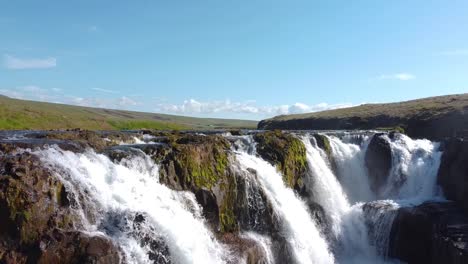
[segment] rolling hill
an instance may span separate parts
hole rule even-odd
[[[306,129],[323,130],[336,130],[343,129],[347,130],[364,129],[382,129],[386,130],[393,129],[403,130],[412,137],[421,138],[440,139],[456,135],[465,135],[468,130],[468,94],[460,94],[456,95],[452,95],[432,97],[402,102],[379,104],[366,104],[354,107],[331,110],[313,113],[289,115],[278,116],[273,118],[260,121],[258,127],[260,129],[281,129],[302,130]]]
[[[0,129],[66,129],[77,128],[95,130],[118,130],[141,129],[180,130],[198,130],[217,129],[256,128],[257,121],[230,119],[202,118],[198,118],[161,114],[130,111],[105,109],[60,104],[14,99],[4,96],[0,96]]]

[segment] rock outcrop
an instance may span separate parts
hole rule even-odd
[[[280,171],[282,172],[286,185],[300,192],[304,189],[303,177],[307,170],[307,166],[306,149],[301,140],[291,134],[282,132],[278,130],[275,131],[269,131],[255,134],[254,138],[258,144],[257,149],[258,154],[264,159],[277,166]]]
[[[441,164],[438,173],[438,183],[442,188],[446,197],[451,200],[458,202],[458,204],[468,212],[468,141],[461,139],[451,139],[443,143],[443,152],[441,160]]]
[[[468,215],[461,210],[454,202],[447,202],[443,203],[435,202],[428,202],[418,206],[407,208],[400,208],[393,224],[390,237],[389,254],[391,258],[397,258],[410,264],[443,264],[448,263],[457,264],[468,263]]]
[[[381,134],[375,134],[372,138],[365,154],[365,164],[367,169],[372,190],[378,195],[380,187],[384,186],[386,182],[390,172],[392,165],[392,153],[391,149],[390,144],[385,134],[379,133]]]
[[[75,227],[80,225],[71,209],[70,202],[66,189],[47,167],[43,165],[37,157],[28,152],[14,151],[9,144],[1,144],[1,151],[8,149],[12,152],[2,152],[0,159],[0,263],[118,263],[120,259],[118,248],[109,240],[105,238],[87,235],[76,231]]]

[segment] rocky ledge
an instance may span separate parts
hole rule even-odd
[[[468,263],[468,216],[453,202],[428,202],[418,206],[399,209],[398,213],[393,223],[390,239],[389,253],[390,257],[397,258],[411,264],[443,264],[447,263],[458,264]]]

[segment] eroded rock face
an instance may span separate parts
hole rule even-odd
[[[66,188],[62,184],[40,161],[37,157],[28,152],[17,152],[13,151],[9,153],[3,153],[0,157],[0,263],[117,263],[120,259],[117,247],[105,238],[88,236],[73,230],[79,223],[70,207],[70,203]]]
[[[255,134],[254,138],[258,144],[257,149],[258,154],[264,159],[277,166],[280,171],[282,172],[285,184],[299,192],[304,192],[304,185],[303,178],[307,170],[307,166],[306,149],[302,142],[291,134],[276,130],[278,131],[269,131]]]
[[[458,202],[458,204],[468,212],[468,141],[460,139],[452,139],[445,142],[443,152],[444,150],[441,160],[441,164],[438,173],[438,183],[442,188],[446,197],[451,200]]]
[[[383,133],[379,134],[375,134],[371,140],[365,154],[365,164],[368,172],[371,188],[377,195],[380,189],[386,182],[388,178],[392,165],[392,153],[390,144]]]
[[[455,264],[468,263],[468,216],[453,202],[440,203],[436,202],[428,202],[416,207],[406,208],[399,209],[398,213],[393,223],[390,239],[390,246],[389,251],[390,257],[397,258],[411,264],[438,264],[453,263]]]

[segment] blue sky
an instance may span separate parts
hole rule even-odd
[[[92,0],[70,1],[0,0],[0,94],[20,98],[73,104],[195,116],[260,119],[280,114],[305,112],[375,102],[389,102],[438,95],[468,92],[468,1],[374,1],[297,1],[255,0],[221,1],[217,0],[195,1],[118,1]]]

